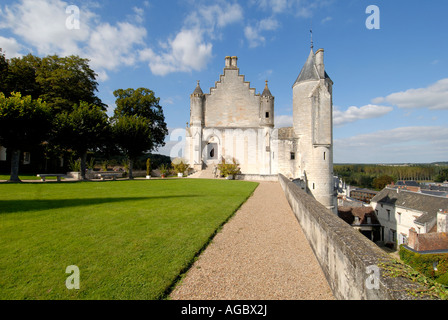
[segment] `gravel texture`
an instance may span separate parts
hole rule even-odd
[[[316,258],[299,224],[294,215],[278,182],[261,182],[254,193],[233,217],[214,238],[210,244],[193,265],[181,282],[173,291],[169,298],[175,300],[334,300],[333,295]]]

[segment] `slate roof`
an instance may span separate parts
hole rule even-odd
[[[397,181],[396,185],[403,186],[411,186],[418,187],[420,186],[418,182],[410,180],[400,180],[398,181]]]
[[[278,131],[278,139],[281,140],[293,139],[295,137],[294,132],[294,128],[292,127],[286,127],[282,128],[279,128]]]
[[[307,60],[294,84],[301,82],[313,80],[318,80],[320,79],[315,63],[315,56],[312,48],[311,50]]]
[[[203,93],[203,92],[199,84],[199,80],[197,84],[197,85],[193,93],[193,94],[197,94],[202,95]]]
[[[343,207],[338,207],[338,216],[343,220],[351,225],[355,222],[355,217],[359,217],[360,225],[381,225],[372,207],[345,207],[341,206]],[[371,217],[371,222],[372,223],[368,224],[367,217]]]
[[[417,234],[417,240],[415,250],[420,252],[425,251],[448,250],[448,234],[444,232],[437,233],[433,233]]]
[[[267,81],[266,80],[266,85],[262,94],[262,96],[272,97],[272,95],[268,87]]]
[[[301,71],[294,84],[307,81],[319,80],[320,78],[319,73],[318,73],[315,61],[315,55],[313,51],[313,47],[311,50],[306,62]],[[327,73],[325,71],[324,77],[331,80]]]
[[[396,206],[411,209],[417,211],[422,212],[421,216],[414,221],[417,223],[424,224],[431,221],[437,217],[437,212],[441,209],[445,210],[448,209],[448,198],[435,196],[421,193],[407,191],[394,189],[386,187],[374,197],[371,201],[392,206]]]

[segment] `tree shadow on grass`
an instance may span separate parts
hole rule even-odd
[[[61,199],[45,199],[23,200],[24,199],[16,200],[0,200],[0,215],[2,214],[18,212],[37,211],[82,206],[96,205],[100,204],[126,202],[131,201],[154,200],[158,200],[160,199],[164,200],[176,198],[183,198],[187,199],[195,197],[200,197],[200,195],[166,195],[168,196],[128,197],[98,198],[83,198]]]

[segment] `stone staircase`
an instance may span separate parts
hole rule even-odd
[[[213,174],[213,167],[210,166],[201,171],[198,171],[187,177],[190,178],[209,179],[215,179],[214,175]]]

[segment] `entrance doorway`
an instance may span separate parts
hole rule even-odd
[[[207,159],[210,160],[217,160],[218,158],[218,144],[216,143],[209,143],[207,146]]]

